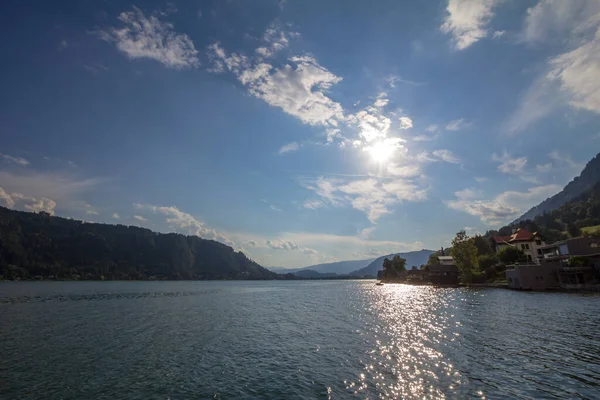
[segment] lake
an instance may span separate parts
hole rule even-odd
[[[398,285],[375,286],[373,281],[323,281],[195,282],[0,282],[0,397],[4,399],[201,399],[482,398],[492,399],[563,398],[600,398],[600,295],[516,292],[499,289],[459,289]]]

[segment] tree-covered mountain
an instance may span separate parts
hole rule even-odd
[[[406,265],[409,269],[413,266],[419,266],[427,263],[429,256],[435,251],[423,249],[424,250],[402,253],[397,253],[384,256],[378,258],[365,267],[350,273],[350,275],[360,277],[376,277],[378,271],[383,269],[383,262],[385,258],[392,259],[396,255],[397,255],[406,260]]]
[[[547,243],[550,243],[570,237],[580,236],[583,228],[600,225],[600,182],[595,185],[570,201],[564,204],[558,208],[544,213],[536,217],[532,220],[522,220],[510,227],[503,227],[500,234],[504,234],[510,231],[515,226],[527,229],[532,232],[538,231],[544,238]]]
[[[600,153],[587,163],[580,175],[567,184],[563,190],[555,195],[545,200],[538,205],[532,208],[520,217],[513,222],[515,223],[527,220],[532,220],[536,217],[546,212],[557,209],[564,204],[576,198],[600,182]]]
[[[90,223],[51,216],[45,213],[18,212],[0,206],[0,275],[8,279],[37,277],[61,279],[274,279],[278,276],[249,259],[242,252],[236,252],[230,247],[218,242],[174,233],[166,234],[156,233],[147,229],[131,226]]]

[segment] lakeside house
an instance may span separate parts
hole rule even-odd
[[[498,254],[503,249],[509,246],[511,246],[523,251],[529,263],[539,264],[539,263],[543,256],[540,248],[546,245],[542,237],[536,232],[532,233],[525,229],[518,228],[514,230],[510,236],[493,236],[490,240],[491,248]]]
[[[439,264],[428,265],[429,275],[429,279],[432,284],[441,285],[458,285],[459,281],[459,271],[452,257],[450,256],[438,256]]]
[[[537,263],[516,264],[507,267],[506,274],[509,288],[515,289],[532,290],[567,289],[586,289],[597,288],[600,281],[600,239],[589,237],[579,237],[561,241],[548,245],[539,246],[536,250],[540,251],[541,255]],[[570,257],[580,257],[582,261],[576,265],[569,265]]]

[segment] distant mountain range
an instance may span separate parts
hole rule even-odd
[[[385,258],[392,258],[396,255],[398,255],[406,260],[406,268],[410,269],[413,265],[418,267],[423,264],[427,264],[429,256],[435,251],[423,249],[423,250],[404,253],[399,253],[391,254],[377,258],[365,267],[357,270],[350,273],[350,275],[360,277],[376,277],[378,271],[383,269],[383,262]]]
[[[567,184],[563,190],[555,195],[545,200],[538,205],[532,208],[512,223],[517,223],[526,220],[532,220],[537,216],[541,215],[546,212],[557,209],[566,203],[576,198],[600,182],[600,153],[587,163],[580,175]]]
[[[306,274],[298,274],[298,272],[308,270],[313,272],[312,277],[316,277],[314,272],[322,274],[332,274],[345,275],[351,272],[364,267],[373,261],[373,259],[367,259],[365,260],[357,260],[343,261],[313,265],[305,267],[293,269],[288,269],[280,267],[267,267],[270,271],[278,273],[293,273],[299,276],[306,277]]]

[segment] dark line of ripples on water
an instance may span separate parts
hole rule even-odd
[[[372,281],[321,282],[71,282],[0,284],[0,398],[126,399],[249,398],[302,399],[325,398],[485,398],[489,399],[542,398],[600,398],[600,297],[571,294],[523,293],[500,290],[447,289],[398,285],[374,286]]]

